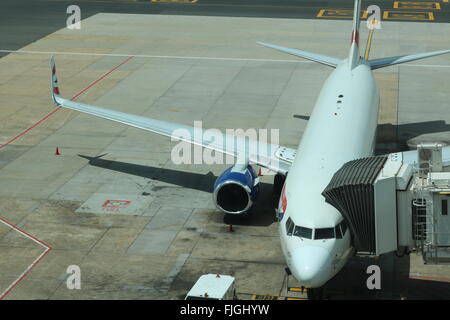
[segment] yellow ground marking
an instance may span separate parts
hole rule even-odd
[[[326,18],[330,17],[337,18],[349,19],[353,18],[353,9],[321,9],[317,15],[316,17],[319,18]],[[368,11],[364,10],[361,16],[362,19],[366,19],[368,15]]]
[[[450,1],[448,0],[443,0],[444,3],[448,3]]]
[[[199,0],[150,0],[151,2],[158,3],[195,3]]]
[[[434,14],[431,12],[416,12],[394,11],[384,11],[383,14],[383,19],[386,20],[398,20],[419,21],[433,21],[434,19]]]
[[[298,298],[286,297],[285,300],[307,300],[309,299],[302,298]]]
[[[325,11],[324,9],[321,9],[316,17],[322,17]]]
[[[259,295],[255,294],[251,296],[251,300],[282,300],[282,297],[275,295]]]
[[[306,292],[306,289],[302,290],[301,288],[295,287],[288,287],[288,291],[293,292]]]
[[[394,4],[394,9],[414,9],[435,10],[441,10],[440,3],[436,2],[419,2],[399,1],[395,1]]]
[[[369,32],[369,34],[366,47],[364,58],[366,60],[368,60],[370,50],[373,36],[374,30],[375,29],[371,29]],[[373,25],[374,24],[376,24],[376,20],[372,20]]]

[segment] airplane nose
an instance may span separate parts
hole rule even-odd
[[[317,246],[303,246],[295,250],[292,255],[292,265],[291,270],[295,278],[306,287],[319,287],[325,284],[329,279],[331,264],[331,257],[329,251],[324,248]]]

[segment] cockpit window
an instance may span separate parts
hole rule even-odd
[[[315,240],[324,239],[330,239],[335,238],[335,229],[333,228],[318,228],[320,229],[315,229],[315,233],[314,238]]]
[[[295,228],[293,234],[295,236],[301,237],[302,238],[312,239],[312,229],[304,227],[299,226],[295,226]]]
[[[345,233],[347,227],[344,221],[343,221],[336,226],[331,228],[324,228],[312,229],[300,226],[296,226],[290,217],[288,217],[285,224],[286,232],[287,236],[294,236],[307,239],[311,239],[318,240],[325,239],[342,238]],[[314,237],[312,236],[314,232]]]
[[[294,224],[292,220],[290,219],[292,218],[288,218],[288,220],[286,222],[286,231],[288,236],[291,236],[295,225]]]

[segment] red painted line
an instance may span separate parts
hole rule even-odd
[[[21,133],[5,143],[5,144],[0,145],[0,149],[1,149],[7,146],[30,131],[38,125],[49,118],[52,115],[62,107],[58,107],[55,109],[33,125]]]
[[[88,86],[81,91],[69,100],[74,100],[77,98],[86,91],[96,84],[102,80],[114,71],[127,62],[133,58],[135,56],[130,56],[115,67],[109,71],[93,82]]]
[[[30,265],[26,268],[24,273],[19,276],[0,297],[0,300],[4,299],[31,271],[52,249],[52,247],[23,230],[12,224],[0,217],[0,221],[12,228],[14,230],[26,236],[46,248],[44,252]],[[5,147],[14,141],[21,137],[46,120],[52,115],[62,108],[58,106],[44,117],[27,129],[4,144],[0,145],[0,149]],[[72,101],[78,98],[82,94],[99,82],[128,61],[134,57],[130,56],[115,67],[97,79],[70,99]]]
[[[2,218],[0,218],[0,220],[11,228],[24,234],[36,242],[47,248],[51,248],[51,246],[50,246],[44,242],[36,238],[25,231],[20,229],[20,228],[13,224],[9,222]]]
[[[59,110],[61,109],[61,107],[57,107],[49,113],[43,118],[21,133],[0,146],[0,149],[4,148],[30,131],[40,124],[45,121],[51,116]],[[130,56],[112,69],[97,79],[70,99],[70,100],[74,101],[75,100],[82,94],[99,82],[102,80],[114,71],[134,57],[135,56]]]
[[[5,298],[32,270],[52,249],[52,247],[23,230],[22,230],[13,224],[9,222],[2,218],[0,218],[1,223],[2,222],[14,230],[36,242],[41,245],[45,247],[45,251],[31,264],[27,267],[23,273],[11,284],[9,286],[6,291],[1,294],[0,299],[1,300]]]
[[[10,287],[0,296],[0,300],[2,300],[19,284],[31,271],[52,249],[53,248],[47,248],[41,256],[27,268],[25,273],[24,273],[10,285]]]

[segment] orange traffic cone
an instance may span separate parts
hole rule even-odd
[[[61,153],[60,154],[59,149],[57,146],[56,150],[55,155],[60,155]]]
[[[228,232],[234,232],[232,224],[230,224],[228,230]]]

